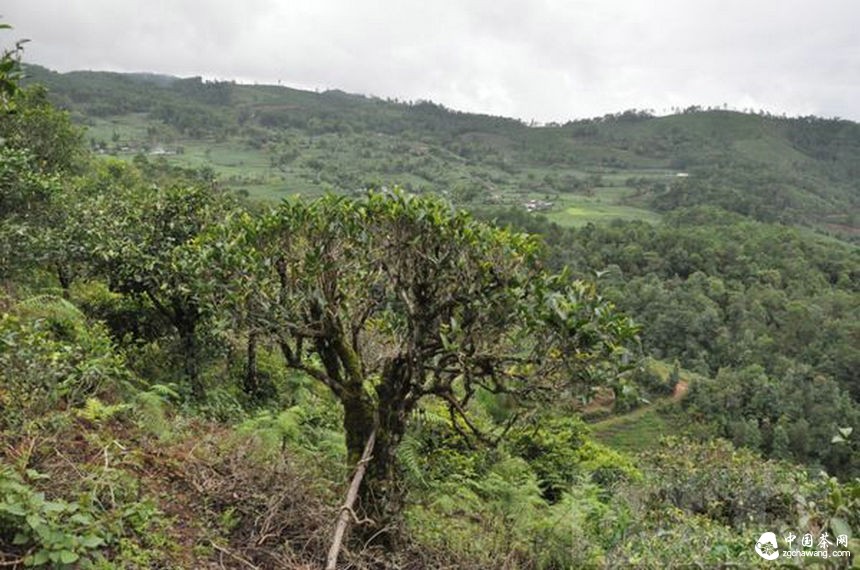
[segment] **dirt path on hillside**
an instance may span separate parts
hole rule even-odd
[[[671,400],[675,402],[679,401],[684,398],[689,391],[689,382],[685,380],[681,380],[674,386],[673,394]]]
[[[637,420],[649,412],[662,405],[668,402],[678,402],[684,398],[689,391],[689,382],[686,380],[680,380],[674,387],[672,395],[668,397],[658,399],[646,405],[640,407],[626,414],[613,416],[595,422],[591,425],[596,428],[609,426],[615,424],[632,422]]]

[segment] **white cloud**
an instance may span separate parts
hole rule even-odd
[[[674,106],[729,104],[738,109],[753,106],[781,112],[860,118],[860,36],[853,30],[860,19],[860,3],[853,0],[757,0],[651,0],[427,1],[407,0],[293,0],[199,1],[189,0],[6,0],[2,16],[16,28],[14,37],[28,37],[27,58],[59,70],[102,69],[172,73],[344,90],[404,99],[432,99],[453,108],[548,121],[598,115],[634,107],[661,110]]]

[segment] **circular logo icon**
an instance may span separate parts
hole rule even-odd
[[[775,533],[771,532],[764,532],[755,544],[755,550],[757,554],[766,560],[774,560],[778,558],[779,554],[777,541]]]

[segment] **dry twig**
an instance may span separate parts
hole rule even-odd
[[[232,558],[237,561],[242,563],[249,568],[256,570],[260,570],[261,569],[246,559],[240,556],[225,548],[220,546],[214,542],[211,542],[212,546],[218,551]]]
[[[326,570],[335,570],[339,553],[341,548],[345,532],[351,517],[358,522],[353,506],[357,498],[358,492],[374,447],[376,434],[376,429],[374,429],[369,436],[361,457],[356,467],[355,474],[349,487],[345,504],[341,508],[339,514],[339,519],[335,531],[333,540],[327,558]]]

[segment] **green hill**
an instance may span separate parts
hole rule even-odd
[[[124,74],[86,71],[61,74],[33,65],[26,67],[31,81],[44,84],[56,104],[71,110],[77,121],[87,126],[89,144],[99,152],[131,158],[140,153],[181,165],[210,170],[227,187],[265,199],[277,199],[294,193],[317,194],[323,191],[352,192],[371,186],[398,184],[411,191],[447,193],[455,202],[472,206],[511,205],[546,211],[553,220],[566,226],[613,219],[658,219],[660,213],[687,206],[714,205],[761,220],[805,224],[848,236],[858,232],[857,208],[860,173],[860,124],[837,119],[791,118],[692,108],[679,115],[659,117],[635,111],[537,128],[512,119],[452,111],[429,101],[401,102],[331,91],[318,93],[275,86],[246,85],[149,74]]]

